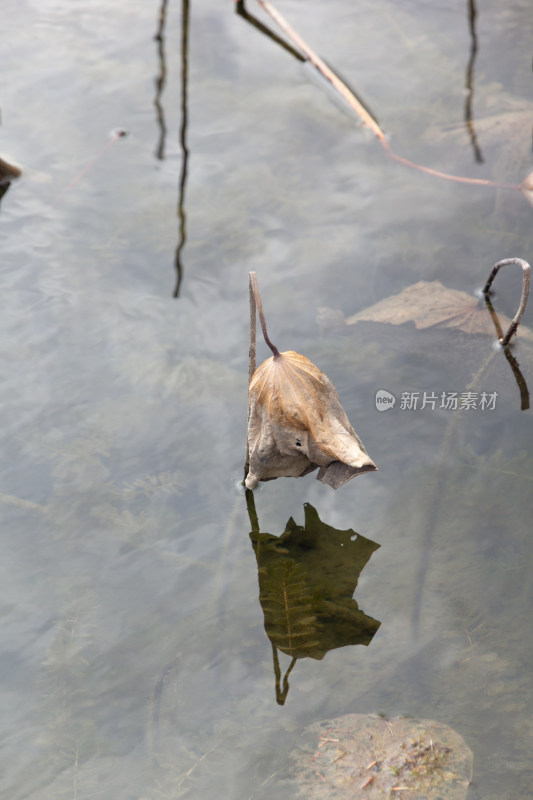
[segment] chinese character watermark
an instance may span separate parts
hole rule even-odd
[[[433,391],[419,391],[409,392],[405,391],[400,394],[399,409],[403,411],[411,411],[428,409],[432,410],[457,411],[457,410],[466,412],[478,410],[485,411],[495,410],[498,392],[478,392],[471,391],[457,392],[442,392],[438,394]],[[378,411],[384,411],[392,409],[396,402],[396,396],[384,389],[376,391],[375,400],[375,406]]]

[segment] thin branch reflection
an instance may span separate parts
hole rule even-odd
[[[176,250],[174,263],[176,275],[176,281],[173,295],[176,299],[179,295],[183,274],[182,254],[186,241],[186,222],[185,199],[189,152],[187,144],[188,104],[188,47],[190,14],[189,13],[189,0],[182,0],[181,55],[181,121],[179,135],[179,139],[182,155],[182,161],[179,182],[179,192],[177,212],[179,223],[179,238]]]
[[[157,43],[157,50],[159,62],[159,73],[155,80],[156,92],[154,99],[154,104],[156,111],[157,122],[160,130],[160,135],[155,154],[159,160],[163,160],[165,156],[165,149],[167,130],[163,106],[162,107],[161,98],[165,87],[167,74],[165,48],[165,31],[168,0],[162,0],[159,15],[159,21],[157,33],[154,38]]]
[[[299,61],[306,62],[307,58],[300,52],[289,44],[267,26],[262,23],[259,19],[248,12],[245,7],[244,0],[236,0],[235,5],[235,9],[236,13],[269,38],[288,52]]]
[[[518,361],[511,352],[510,346],[508,345],[503,348],[503,353],[511,368],[520,392],[521,404],[521,410],[528,410],[530,407],[530,398],[527,383],[523,374],[520,369]],[[490,314],[495,327],[498,340],[503,339],[504,335],[500,322],[489,297],[487,293],[484,298],[486,306]]]
[[[468,20],[470,36],[470,56],[467,67],[465,85],[465,123],[471,142],[474,152],[475,160],[479,163],[483,163],[484,159],[478,142],[473,119],[474,75],[474,67],[478,49],[478,44],[476,26],[477,9],[476,9],[475,0],[467,0],[468,4]]]

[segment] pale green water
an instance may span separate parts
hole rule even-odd
[[[520,194],[437,181],[387,160],[377,142],[314,85],[301,64],[234,14],[231,2],[191,2],[188,59],[186,230],[179,298],[173,298],[179,222],[176,212],[183,153],[180,144],[181,3],[168,4],[164,43],[166,81],[160,100],[167,132],[163,158],[156,157],[163,131],[153,103],[161,67],[155,35],[159,18],[158,3],[45,0],[8,1],[3,17],[1,157],[22,163],[26,176],[7,190],[0,203],[3,377],[0,410],[2,423],[1,792],[7,798],[285,798],[291,795],[286,759],[306,724],[348,712],[402,713],[440,720],[459,730],[474,752],[474,781],[469,798],[530,798],[533,736],[531,534],[533,469],[531,411],[521,411],[519,388],[501,352],[479,376],[475,391],[498,392],[496,410],[451,413],[440,409],[375,411],[374,392],[463,392],[491,351],[489,339],[448,331],[366,324],[342,331],[317,326],[317,307],[328,306],[352,314],[419,280],[435,280],[466,293],[481,285],[498,258],[533,258],[532,209]],[[308,502],[328,526],[356,531],[380,546],[361,572],[355,598],[361,611],[381,624],[368,648],[347,646],[295,663],[284,707],[276,703],[271,646],[265,632],[246,502],[240,486],[245,448],[248,314],[247,275],[257,271],[272,338],[280,348],[304,352],[334,380],[349,417],[380,469],[334,492],[311,477],[267,483],[254,494],[261,531],[280,535],[291,515],[300,525]],[[400,155],[458,174],[520,183],[531,168],[531,125],[494,137],[481,118],[531,107],[531,41],[533,21],[528,2],[478,2],[474,113],[484,164],[478,164],[462,119],[470,43],[466,4],[290,2],[278,8],[368,102]],[[498,277],[496,307],[512,317],[521,290],[519,270]],[[514,351],[530,389],[533,375],[530,345],[522,340]],[[97,157],[116,127],[130,132]],[[438,139],[435,131],[456,126],[452,139]],[[280,655],[282,675],[291,660]]]

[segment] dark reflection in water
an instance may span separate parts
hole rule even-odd
[[[524,376],[519,367],[519,363],[512,353],[509,345],[502,348],[504,355],[510,366],[519,389],[521,402],[521,410],[528,410],[530,406],[529,390]],[[497,338],[500,342],[504,336],[504,332],[502,328],[498,317],[494,309],[488,294],[484,295],[484,301],[494,323]]]
[[[159,21],[157,33],[154,38],[157,43],[157,49],[159,64],[159,73],[155,79],[156,93],[154,99],[157,121],[160,132],[159,140],[155,152],[156,157],[160,160],[164,159],[167,130],[165,118],[164,109],[161,102],[161,98],[165,87],[167,74],[165,48],[165,31],[168,0],[162,0],[159,15]]]
[[[476,9],[475,0],[467,0],[468,6],[468,20],[470,36],[470,56],[467,67],[465,85],[465,122],[474,152],[475,160],[479,163],[483,163],[484,159],[478,142],[473,120],[474,75],[474,68],[478,47],[476,24],[477,11]]]
[[[186,226],[185,195],[188,167],[189,150],[187,144],[188,102],[188,48],[189,26],[189,0],[182,0],[181,37],[181,54],[182,58],[181,65],[181,119],[179,135],[179,139],[182,155],[182,161],[179,182],[179,192],[177,213],[179,222],[179,238],[175,256],[175,263],[176,281],[173,295],[176,299],[179,295],[183,272],[182,257],[182,252],[186,242]]]
[[[235,7],[236,13],[265,35],[276,43],[288,52],[299,61],[303,62],[307,61],[306,57],[296,49],[289,44],[281,37],[274,32],[267,26],[254,16],[247,11],[244,4],[244,0],[237,0]]]
[[[179,295],[183,274],[182,254],[186,241],[186,222],[185,199],[189,153],[187,142],[188,108],[188,65],[189,15],[189,0],[182,0],[181,27],[181,92],[180,115],[179,142],[182,156],[178,188],[177,216],[178,220],[178,241],[175,253],[174,266],[176,276],[173,295],[176,299]],[[165,31],[167,18],[168,0],[162,0],[159,10],[158,27],[154,38],[157,43],[157,51],[159,63],[159,71],[155,81],[156,92],[154,98],[154,104],[159,132],[159,138],[155,152],[156,159],[164,160],[167,134],[167,129],[162,97],[166,83],[167,74],[165,44]]]
[[[246,493],[247,506],[252,529],[250,536],[258,564],[259,596],[264,616],[265,629],[272,645],[277,703],[281,705],[285,702],[289,688],[288,678],[298,659],[307,657],[321,660],[331,649],[358,644],[369,645],[381,623],[361,611],[353,597],[360,574],[374,551],[381,546],[349,529],[344,531],[333,528],[321,521],[315,508],[308,503],[304,504],[305,519],[303,526],[297,524],[291,516],[284,531],[280,536],[260,532],[253,493],[248,489]],[[278,651],[292,658],[282,681]]]

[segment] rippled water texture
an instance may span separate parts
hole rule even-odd
[[[483,284],[496,260],[507,257],[533,258],[532,208],[519,191],[447,182],[396,163],[300,59],[238,14],[232,2],[60,0],[3,0],[0,158],[22,167],[22,177],[0,187],[2,385],[0,397],[2,478],[0,786],[8,800],[94,797],[286,800],[295,793],[289,757],[308,726],[349,713],[412,716],[452,726],[473,751],[474,776],[469,799],[530,798],[533,742],[531,536],[533,463],[530,410],[522,410],[533,381],[533,350],[524,334],[511,351],[522,376],[487,335],[449,328],[367,321],[347,326],[344,320],[422,280],[470,295]],[[279,10],[370,107],[397,155],[444,172],[518,185],[531,170],[531,9],[528,0],[433,3],[276,0]],[[327,374],[379,471],[359,477],[335,492],[310,476],[264,483],[251,497],[243,492],[248,361],[248,271],[257,272],[271,337],[279,349],[302,352]],[[503,270],[496,279],[495,309],[512,318],[521,293],[519,267]],[[453,411],[447,397],[469,391],[478,405]],[[246,8],[270,29],[274,24],[254,0]],[[393,408],[376,410],[377,391],[396,400]],[[479,407],[482,394],[495,397],[494,407]],[[270,354],[260,341],[258,360]]]

